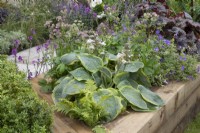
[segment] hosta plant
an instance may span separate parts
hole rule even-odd
[[[130,107],[136,111],[149,111],[154,110],[163,105],[163,102],[161,98],[146,87],[150,86],[149,80],[143,72],[142,69],[145,65],[143,63],[137,60],[124,63],[118,60],[117,56],[113,55],[109,53],[104,54],[101,58],[90,54],[82,53],[69,53],[62,56],[60,60],[61,60],[59,65],[57,65],[57,71],[63,70],[60,72],[65,73],[60,79],[55,81],[55,87],[52,96],[58,110],[74,118],[77,118],[84,121],[87,124],[92,127],[98,124],[108,122],[114,119],[122,112],[128,107]]]

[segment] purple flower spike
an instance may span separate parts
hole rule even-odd
[[[41,46],[37,46],[36,49],[37,53],[39,53],[41,49]]]
[[[32,64],[35,65],[36,63],[35,59],[34,61],[33,59]]]
[[[170,45],[171,44],[170,40],[164,39],[163,42],[168,45]]]
[[[85,13],[88,14],[90,13],[91,9],[88,7],[85,8]]]
[[[159,48],[157,47],[153,49],[155,50],[153,51],[158,52],[159,50]]]
[[[29,80],[33,78],[33,75],[31,71],[29,69],[28,74],[28,78]]]
[[[181,66],[181,70],[184,71],[185,67],[186,66]]]
[[[30,41],[34,38],[31,36],[29,36],[28,39]]]
[[[97,13],[93,13],[93,17],[96,18],[97,17]]]
[[[160,30],[157,29],[156,31],[156,35],[160,35]]]
[[[22,56],[19,56],[18,59],[19,62],[23,62],[23,60]]]
[[[20,40],[16,39],[15,41],[14,39],[14,44],[17,49],[20,44],[21,43]]]
[[[12,55],[16,56],[17,54],[17,48],[13,48],[12,51]]]

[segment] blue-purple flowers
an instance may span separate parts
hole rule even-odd
[[[181,71],[184,71],[185,70],[185,66],[181,66]]]
[[[157,47],[153,49],[155,50],[153,51],[158,52],[159,50],[159,48]]]
[[[17,52],[17,48],[13,48],[12,51],[12,56],[13,54],[16,58]]]
[[[170,40],[164,39],[163,41],[166,45],[170,45],[171,44]]]

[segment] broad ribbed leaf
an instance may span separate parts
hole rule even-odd
[[[132,86],[133,88],[137,88],[138,85],[137,82],[133,81],[135,80],[130,80],[130,82],[128,78],[127,80],[124,80],[120,82],[117,86],[118,90],[119,88],[123,88],[125,86]]]
[[[52,98],[54,102],[55,103],[59,102],[61,98],[65,98],[67,96],[62,94],[62,93],[65,86],[65,85],[69,84],[67,83],[73,79],[69,77],[65,77],[61,82],[60,80],[60,84],[57,85],[54,89],[52,94]]]
[[[164,103],[162,99],[155,93],[153,92],[141,85],[139,85],[138,88],[140,91],[143,98],[144,99],[146,99],[144,100],[154,105],[160,106],[164,105]]]
[[[93,93],[93,98],[94,102],[99,103],[97,102],[101,102],[100,101],[103,96],[111,95],[113,93],[109,90],[107,89],[99,89],[99,90]]]
[[[97,87],[98,85],[98,87],[102,84],[101,73],[99,72],[95,72],[97,73],[93,73],[92,76],[96,84]]]
[[[112,72],[106,67],[102,67],[100,71],[103,75],[104,75],[109,79],[111,80],[112,78]]]
[[[106,96],[101,99],[99,104],[101,105],[106,115],[106,122],[108,122],[114,119],[120,114],[123,109],[123,106],[121,102],[121,98],[116,96],[110,95],[111,96]]]
[[[83,68],[81,67],[82,68],[78,68],[73,71],[70,72],[71,75],[72,73],[72,75],[76,80],[80,81],[84,80],[88,80],[92,79],[90,74]]]
[[[151,84],[148,77],[147,78],[147,74],[146,76],[144,72],[140,70],[140,71],[134,73],[130,73],[130,79],[134,80],[135,81],[139,84],[149,87],[151,87]]]
[[[113,81],[116,85],[120,83],[121,81],[126,80],[129,78],[129,73],[127,72],[119,72],[121,73],[117,73],[114,77]]]
[[[64,97],[68,95],[73,95],[81,93],[81,92],[85,87],[85,83],[81,81],[78,81],[74,79],[72,80],[69,82],[68,81],[68,85],[67,83],[64,88],[62,93],[62,97]]]
[[[136,107],[144,110],[148,110],[147,104],[146,103],[143,99],[139,91],[138,90],[133,88],[134,87],[128,86],[124,86],[126,87],[120,88],[119,92],[120,90],[120,92],[127,101],[132,105]]]
[[[144,64],[142,62],[138,61],[133,61],[135,62],[127,63],[125,64],[124,71],[129,72],[137,72],[139,69],[144,67]]]
[[[68,53],[70,54],[66,54],[61,57],[61,62],[65,64],[66,65],[72,65],[76,62],[78,61],[77,54],[75,53]]]
[[[122,104],[122,99],[120,97],[116,96],[115,96],[118,92],[113,91],[115,90],[109,89],[99,89],[98,91],[94,92],[92,97],[93,101],[101,106],[102,106],[103,109],[106,114],[106,122],[110,121],[117,117],[124,108],[124,106]]]
[[[102,59],[96,56],[87,54],[82,54],[78,56],[78,57],[85,69],[89,71],[94,73],[100,70],[100,68],[104,67],[103,66],[103,62]]]

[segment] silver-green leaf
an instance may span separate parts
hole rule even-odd
[[[133,88],[134,87],[128,86],[124,86],[126,87],[120,88],[119,92],[120,90],[121,95],[123,95],[123,96],[131,105],[136,106],[136,107],[144,110],[148,110],[147,104],[146,103],[143,99],[139,91],[138,90]]]
[[[138,85],[138,89],[139,89],[143,98],[144,99],[146,99],[144,100],[152,104],[157,106],[161,106],[165,104],[164,103],[162,99],[155,93],[153,92],[141,85]]]
[[[78,56],[78,57],[85,69],[93,73],[97,72],[98,71],[103,67],[103,63],[102,59],[96,56],[88,54],[82,54]]]
[[[79,61],[76,53],[70,53],[63,55],[61,58],[61,62],[66,65],[72,65],[76,62]]]
[[[84,68],[80,67],[81,68],[78,68],[70,72],[70,73],[75,79],[79,81],[88,80],[92,79],[91,76]]]

